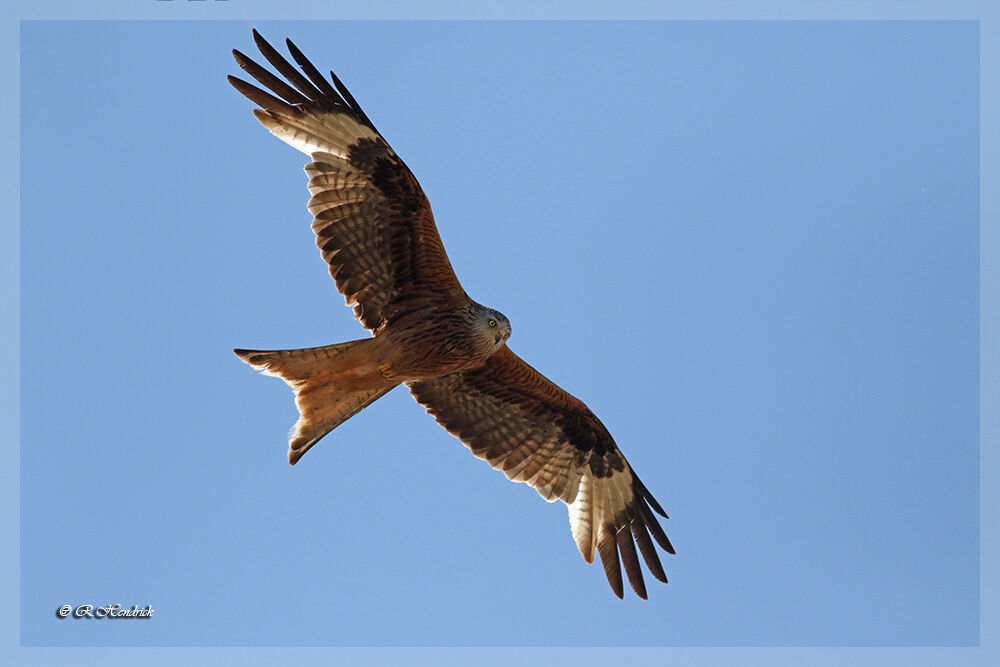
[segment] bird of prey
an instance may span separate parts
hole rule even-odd
[[[668,554],[675,552],[652,511],[667,516],[629,465],[606,428],[585,405],[527,364],[507,346],[512,326],[502,313],[471,300],[456,277],[439,237],[429,203],[417,181],[333,71],[327,81],[290,40],[285,43],[300,72],[254,30],[253,35],[260,52],[285,81],[235,49],[235,61],[266,90],[231,75],[228,82],[258,106],[253,114],[273,135],[312,158],[306,168],[316,242],[338,288],[372,337],[322,347],[273,351],[235,349],[239,358],[263,373],[280,377],[293,389],[300,416],[290,434],[289,462],[294,465],[320,438],[398,385],[406,384],[417,401],[476,455],[513,481],[529,483],[547,501],[561,500],[567,505],[573,538],[586,562],[592,563],[596,549],[615,595],[624,597],[620,562],[636,595],[647,598],[636,545],[655,579],[667,581],[651,536]]]

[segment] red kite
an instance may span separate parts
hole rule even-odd
[[[262,372],[282,378],[294,391],[300,416],[290,435],[289,463],[293,464],[327,433],[401,383],[407,385],[418,402],[476,455],[514,481],[530,484],[547,501],[561,500],[568,506],[573,537],[586,562],[591,563],[597,550],[614,593],[623,598],[621,560],[633,589],[643,600],[647,597],[636,544],[654,578],[667,580],[651,537],[668,553],[675,553],[652,511],[667,516],[633,471],[606,428],[586,406],[531,367],[506,346],[512,327],[503,313],[470,300],[453,271],[437,231],[430,206],[416,178],[386,142],[336,75],[326,80],[290,40],[285,40],[300,73],[254,30],[253,36],[262,54],[287,82],[234,49],[234,58],[244,70],[269,92],[231,75],[228,80],[241,93],[260,106],[253,114],[271,133],[312,158],[306,168],[316,242],[338,288],[372,337],[323,347],[274,351],[234,350],[241,359]]]

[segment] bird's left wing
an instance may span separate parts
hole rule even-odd
[[[568,505],[572,534],[585,561],[592,563],[596,550],[600,555],[609,582],[619,599],[624,595],[619,562],[623,563],[633,590],[645,600],[646,591],[636,550],[636,543],[651,573],[662,582],[667,580],[649,533],[667,553],[675,553],[652,511],[667,515],[632,470],[605,427],[585,404],[558,387],[505,347],[478,370],[408,383],[413,396],[451,433],[459,437],[472,453],[503,473],[512,481],[529,483],[547,501],[561,500]]]
[[[306,168],[311,196],[309,203],[317,243],[339,289],[365,327],[374,332],[396,318],[429,305],[464,303],[468,299],[454,272],[437,231],[429,203],[414,175],[385,141],[349,91],[332,72],[327,81],[289,39],[285,42],[300,72],[254,30],[254,40],[266,60],[288,81],[283,80],[237,50],[233,52],[238,64],[266,90],[231,75],[228,80],[241,93],[262,107],[253,113],[272,134],[313,158]]]

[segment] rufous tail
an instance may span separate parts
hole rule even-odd
[[[281,378],[293,389],[300,417],[289,433],[289,463],[294,465],[305,452],[329,432],[396,386],[392,385],[372,389],[348,390],[337,387],[337,376],[354,363],[345,353],[360,344],[372,343],[373,338],[353,341],[320,347],[288,350],[267,351],[234,349],[239,358],[264,374]]]

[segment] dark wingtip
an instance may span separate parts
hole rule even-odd
[[[653,496],[649,490],[633,471],[632,473],[634,481],[633,486],[634,494],[644,499],[653,510],[665,518],[669,518],[663,509]]]
[[[633,590],[640,598],[645,599],[647,595],[641,567],[632,532],[626,524],[617,530],[615,538],[620,557],[619,559],[625,570],[630,585]]]
[[[246,69],[244,63],[251,59],[237,49],[232,49],[232,54],[237,63],[244,69]]]
[[[645,522],[641,516],[634,516],[630,522],[631,531],[636,542],[649,570],[657,580],[667,584],[667,578],[654,545],[651,539]]]
[[[621,600],[624,596],[624,591],[622,575],[620,567],[619,554],[614,528],[609,524],[602,531],[602,535],[598,541],[597,549],[608,581],[615,595]]]
[[[334,106],[345,104],[345,102],[328,80],[327,81],[311,62],[294,43],[290,38],[286,38],[286,46],[295,61],[306,75],[309,80],[323,93],[323,100],[326,104]]]

